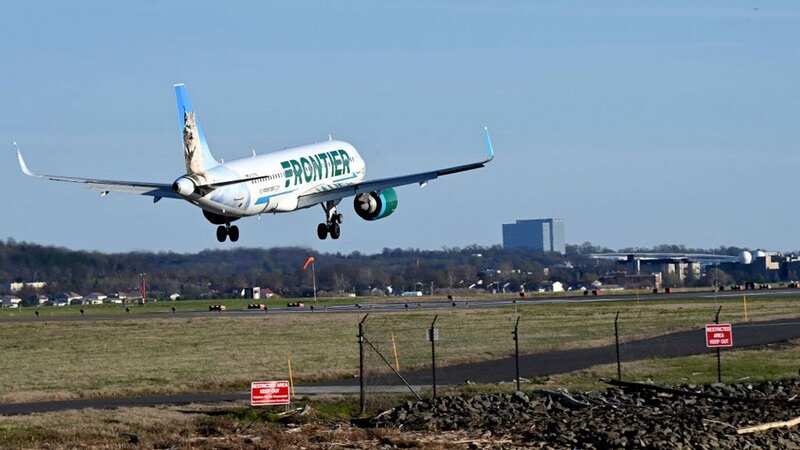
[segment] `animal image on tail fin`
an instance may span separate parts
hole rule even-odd
[[[219,165],[219,162],[215,159],[211,153],[203,131],[198,121],[186,88],[184,84],[180,83],[174,86],[175,90],[177,103],[179,124],[181,128],[183,147],[186,169],[188,175],[195,175],[196,179],[204,178],[207,171]]]
[[[194,174],[201,175],[204,171],[204,166],[203,155],[200,151],[200,141],[195,122],[195,117],[194,112],[186,111],[184,115],[183,141],[185,162],[187,174]]]

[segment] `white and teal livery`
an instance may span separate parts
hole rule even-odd
[[[183,199],[201,208],[204,215],[211,223],[217,225],[217,239],[221,242],[226,240],[237,241],[239,237],[238,227],[230,224],[240,218],[269,213],[290,212],[320,204],[325,213],[325,221],[317,226],[318,238],[325,239],[329,234],[334,240],[340,237],[341,214],[337,210],[337,206],[343,198],[354,196],[354,210],[362,218],[369,221],[385,218],[394,212],[398,203],[395,187],[417,183],[421,185],[441,176],[484,167],[494,156],[492,145],[487,129],[485,133],[487,158],[479,162],[437,170],[401,176],[365,181],[366,167],[364,160],[351,144],[331,139],[327,141],[253,156],[223,163],[214,158],[210,150],[203,130],[198,122],[184,84],[175,84],[175,88],[186,172],[171,183],[133,182],[36,174],[29,169],[18,148],[17,155],[22,172],[27,175],[57,181],[79,183],[98,191],[104,196],[111,192],[124,192],[150,196],[155,203],[164,198]]]

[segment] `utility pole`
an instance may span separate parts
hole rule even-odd
[[[315,278],[315,260],[312,260],[312,279],[313,289],[314,301],[316,304],[317,300],[317,290]]]
[[[520,382],[519,359],[519,339],[518,328],[520,317],[518,314],[514,326],[513,334],[513,338],[515,343],[515,368],[516,390],[520,392]]]
[[[147,296],[146,277],[147,273],[141,273],[139,274],[140,278],[140,294],[142,297],[142,303],[145,304],[147,303]]]

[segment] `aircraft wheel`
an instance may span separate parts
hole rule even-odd
[[[319,223],[317,229],[317,234],[319,239],[324,241],[327,237],[328,232],[328,228],[327,224],[323,223]]]
[[[227,231],[229,238],[231,242],[234,242],[238,241],[240,235],[238,227],[234,225],[230,227]]]
[[[338,223],[334,222],[330,225],[330,234],[332,239],[339,239],[340,235],[340,227]]]
[[[217,239],[219,242],[225,242],[226,239],[228,234],[227,230],[225,226],[219,226],[217,229],[216,233]]]

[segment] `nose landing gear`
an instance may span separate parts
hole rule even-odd
[[[218,226],[216,233],[217,239],[220,242],[225,242],[226,239],[229,238],[231,242],[236,242],[239,238],[239,230],[237,226],[232,226],[229,224]]]
[[[322,205],[326,213],[326,222],[318,224],[317,231],[318,238],[322,240],[326,239],[329,233],[331,238],[335,240],[339,238],[341,234],[340,224],[342,223],[342,215],[336,211],[335,202],[327,202]]]

